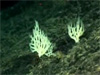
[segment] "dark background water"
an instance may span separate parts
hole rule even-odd
[[[14,0],[16,1],[10,0],[1,0],[1,10],[3,10],[13,6],[19,2],[21,1],[19,0]]]

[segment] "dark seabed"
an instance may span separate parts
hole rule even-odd
[[[13,2],[11,5],[11,1],[5,2],[0,4],[2,5],[0,13],[0,28],[1,26],[0,33],[0,41],[1,39],[0,46],[0,65],[1,75],[100,75],[100,1],[98,0],[93,1],[93,0],[86,1],[84,0],[80,1],[78,0],[74,1],[68,0],[48,0],[50,1],[44,0],[37,0],[29,1],[25,0],[27,1],[19,1]],[[37,52],[32,53],[30,49],[29,44],[31,40],[29,36],[30,35],[32,34],[32,30],[34,29],[35,25],[35,20],[37,20],[39,24],[40,29],[43,30],[50,40],[51,42],[55,44],[55,45],[52,52],[56,54],[56,56],[54,56],[48,57],[44,55],[40,57],[38,56]],[[75,41],[69,37],[67,27],[70,21],[73,21],[73,19],[78,17],[79,16],[82,20],[85,28],[85,32],[84,33],[80,38],[80,39],[79,43],[75,43]],[[8,3],[8,5],[5,4],[6,3]]]

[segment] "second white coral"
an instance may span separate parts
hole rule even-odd
[[[75,40],[76,43],[80,42],[79,41],[79,37],[83,35],[84,31],[84,27],[83,23],[80,19],[79,16],[76,22],[77,23],[73,23],[71,22],[68,26],[68,33],[71,38]]]

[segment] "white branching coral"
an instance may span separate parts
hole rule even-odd
[[[84,31],[84,27],[83,23],[80,19],[79,16],[76,22],[77,23],[73,23],[71,22],[68,26],[68,33],[71,38],[75,40],[76,43],[80,42],[79,41],[79,37],[83,35]]]
[[[53,52],[53,45],[49,40],[47,36],[45,35],[43,31],[42,32],[40,28],[39,30],[39,25],[37,21],[35,21],[35,29],[33,29],[33,35],[30,35],[31,41],[29,45],[32,52],[37,52],[39,57],[42,57],[40,56],[45,55],[49,57],[50,56],[55,54],[51,53]]]

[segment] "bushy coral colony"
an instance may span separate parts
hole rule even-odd
[[[29,45],[32,52],[37,52],[39,57],[42,57],[40,56],[45,55],[49,57],[50,56],[55,54],[51,53],[53,52],[53,45],[43,31],[41,31],[41,28],[40,30],[39,25],[37,21],[35,21],[35,29],[33,29],[33,35],[30,35],[31,41],[31,43]]]

